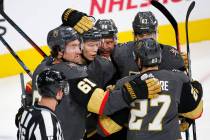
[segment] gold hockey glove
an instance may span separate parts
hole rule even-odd
[[[139,78],[137,78],[133,80],[124,84],[124,88],[126,89],[127,93],[125,97],[126,101],[127,99],[128,103],[130,103],[136,99],[149,99],[156,98],[161,91],[161,86],[159,80],[155,78],[150,78],[144,81],[143,81]]]
[[[87,31],[93,27],[94,26],[94,22],[93,18],[82,12],[80,12],[71,8],[69,8],[65,10],[62,15],[62,21],[64,26],[69,26],[73,28],[79,33],[81,34]]]

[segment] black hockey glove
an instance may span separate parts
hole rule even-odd
[[[25,108],[22,106],[23,107],[19,108],[18,113],[16,115],[15,120],[15,124],[17,128],[18,128],[18,127],[20,120]]]
[[[138,77],[133,80],[124,84],[124,89],[126,90],[127,94],[123,94],[125,95],[124,97],[125,99],[128,103],[129,104],[135,100],[136,99],[149,99],[156,98],[161,91],[161,86],[159,80],[155,78],[150,78],[144,81]]]
[[[191,84],[194,90],[198,90],[196,92],[202,95],[203,95],[203,91],[201,83],[197,81],[192,81]]]
[[[87,14],[83,13],[73,9],[69,8],[65,10],[62,15],[62,21],[64,26],[69,26],[73,28],[79,33],[81,34],[90,29],[94,26],[94,22],[90,16],[87,16]]]

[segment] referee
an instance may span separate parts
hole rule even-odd
[[[20,140],[63,140],[63,134],[61,128],[61,126],[54,112],[56,107],[62,99],[64,93],[65,91],[66,93],[69,88],[64,76],[61,72],[54,70],[47,69],[40,73],[37,78],[37,85],[38,91],[41,96],[41,100],[36,104],[33,106],[24,109],[23,113],[22,114],[19,118],[18,128],[17,139]]]

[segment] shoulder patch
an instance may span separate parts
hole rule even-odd
[[[175,55],[175,56],[179,54],[178,50],[173,47],[171,47],[170,50],[171,53]]]
[[[170,71],[177,72],[183,72],[177,69],[173,69]]]

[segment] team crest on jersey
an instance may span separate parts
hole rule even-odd
[[[170,52],[176,56],[179,52],[174,48],[172,48],[171,47]]]
[[[146,74],[148,73],[146,73],[141,76],[141,80],[145,80],[149,78],[154,78],[154,75],[151,73]]]

